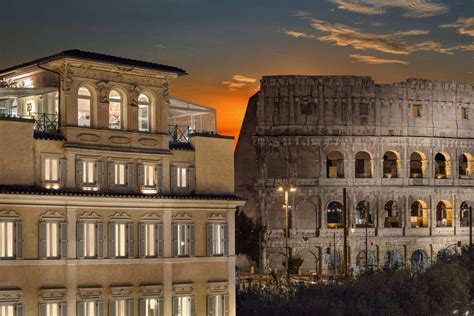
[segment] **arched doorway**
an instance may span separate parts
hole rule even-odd
[[[327,211],[327,228],[343,228],[343,216],[342,211],[343,205],[339,202],[333,201],[328,204]]]
[[[411,262],[412,268],[419,271],[423,271],[427,268],[429,267],[429,258],[425,250],[418,249],[413,252],[411,258]]]
[[[386,268],[394,270],[399,269],[403,267],[403,260],[401,255],[399,251],[395,250],[389,250],[386,254],[386,261],[385,266]]]
[[[390,200],[385,204],[384,208],[385,216],[384,227],[389,228],[398,228],[402,227],[401,222],[401,213],[399,210],[397,202]]]
[[[441,201],[437,204],[436,209],[436,227],[452,227],[452,208],[449,202],[445,201]]]

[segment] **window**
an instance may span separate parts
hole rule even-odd
[[[133,237],[133,224],[125,222],[114,222],[109,224],[109,256],[112,258],[123,258],[128,257],[132,255],[131,250],[133,246],[133,240],[130,239]]]
[[[121,129],[122,127],[122,98],[120,94],[115,90],[112,90],[109,95],[109,128],[114,129]]]
[[[372,164],[370,155],[366,152],[358,152],[355,157],[355,177],[358,178],[371,178],[372,176]]]
[[[57,158],[45,158],[44,161],[44,180],[50,182],[55,182],[59,181],[59,159]]]
[[[150,221],[142,221],[139,226],[140,244],[140,257],[163,257],[163,224]]]
[[[374,217],[370,210],[368,201],[362,201],[357,204],[356,208],[355,221],[356,227],[365,227],[366,225],[369,227],[373,227],[374,221]]]
[[[465,154],[461,154],[459,158],[459,178],[464,179],[468,179],[470,176],[470,170],[469,161],[466,155]]]
[[[194,256],[194,225],[190,223],[175,223],[173,226],[173,250],[174,256]]]
[[[411,208],[411,228],[427,227],[428,225],[428,214],[427,207],[425,207],[420,201],[416,201],[412,203]]]
[[[462,107],[461,110],[461,117],[464,119],[469,119],[469,109],[464,107]]]
[[[228,228],[227,224],[223,223],[212,223],[208,225],[208,237],[207,235],[208,241],[208,256],[216,256],[227,255],[228,232]]]
[[[327,178],[344,178],[344,157],[340,152],[336,151],[332,152],[330,152],[327,156]]]
[[[138,99],[138,121],[139,119],[138,126],[138,130],[141,131],[146,131],[146,132],[150,131],[150,102],[149,98],[145,95],[141,94]]]
[[[361,103],[360,104],[360,109],[359,107],[361,117],[362,115],[366,116],[364,115],[369,115],[369,107],[368,103],[365,102]]]
[[[209,295],[208,297],[207,308],[207,315],[210,316],[225,316],[229,315],[229,310],[228,295],[224,294],[217,294],[215,295]]]
[[[8,305],[1,305],[0,308],[0,316],[16,316],[15,313],[15,306],[10,304]]]
[[[91,126],[91,107],[92,99],[90,91],[88,88],[82,86],[82,87],[79,88],[78,93],[78,126],[89,127]]]
[[[19,223],[12,220],[8,220],[4,221],[0,221],[0,259],[16,258],[16,252],[17,242],[16,237],[18,225]]]
[[[327,228],[343,228],[343,224],[342,211],[343,206],[341,203],[337,202],[330,202],[327,208]]]
[[[103,316],[103,303],[98,301],[89,300],[87,301],[79,302],[78,305],[78,310],[77,315],[80,316]]]
[[[194,297],[190,296],[181,296],[177,297],[173,297],[173,316],[194,316],[195,314],[195,306]]]
[[[86,160],[82,162],[83,173],[83,177],[82,182],[85,184],[95,184],[95,162],[93,161],[88,161]]]
[[[132,300],[124,299],[117,299],[119,300],[114,300],[110,302],[110,308],[109,315],[112,316],[133,316],[133,302]],[[131,312],[129,315],[129,311]]]
[[[78,244],[77,246],[78,258],[103,258],[103,224],[98,222],[95,220],[85,220],[87,221],[77,223],[77,240]]]
[[[448,166],[447,160],[443,154],[439,153],[438,152],[435,156],[435,178],[438,179],[443,179],[447,178],[447,164]]]
[[[143,172],[144,178],[143,178],[144,183],[143,184],[144,186],[155,187],[156,185],[156,176],[155,178],[156,172],[156,166],[152,164],[144,164],[143,169],[144,167],[144,174]]]
[[[127,165],[124,163],[114,163],[114,184],[117,185],[125,185],[126,183],[126,169]]]
[[[410,157],[410,178],[423,178],[423,162],[422,158],[420,154],[416,152],[413,152]]]
[[[177,167],[177,187],[182,188],[188,187],[187,186],[187,169],[182,167]]]
[[[448,202],[444,202],[442,201],[437,204],[436,211],[436,226],[439,227],[451,227],[452,225],[452,209]]]
[[[385,223],[384,227],[395,228],[401,227],[400,218],[400,213],[398,209],[398,204],[394,201],[389,201],[385,204],[384,208],[385,216]]]
[[[47,303],[45,304],[41,304],[40,307],[40,316],[61,316],[61,304],[59,303]]]
[[[383,157],[383,177],[386,178],[396,178],[397,176],[397,156],[392,152],[386,152]]]
[[[469,207],[468,205],[465,201],[461,203],[460,210],[460,220],[461,218],[460,225],[462,227],[468,227],[469,225]]]
[[[161,298],[148,298],[140,300],[140,315],[143,316],[160,316],[164,315],[163,312],[163,299]]]
[[[412,109],[413,118],[414,117],[421,117],[421,113],[422,105],[418,104],[413,104]]]
[[[61,223],[58,221],[50,220],[40,222],[39,232],[40,252],[40,258],[45,259],[52,258],[67,257],[67,223]]]

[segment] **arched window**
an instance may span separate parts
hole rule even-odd
[[[150,107],[151,105],[150,100],[146,95],[142,94],[141,93],[138,99],[138,130],[141,131],[146,132],[150,131]]]
[[[122,97],[116,90],[112,90],[109,95],[109,128],[114,129],[121,129],[122,127],[122,105],[123,101]]]
[[[428,226],[428,212],[426,207],[419,201],[416,201],[412,203],[411,208],[411,227],[413,228],[426,227]]]
[[[429,266],[429,258],[425,250],[417,250],[412,253],[411,260],[412,268],[416,270],[423,271]]]
[[[371,159],[370,155],[366,152],[358,152],[355,157],[355,177],[358,178],[371,178],[372,176],[372,166]]]
[[[332,151],[334,152],[330,152],[327,156],[327,178],[344,178],[344,157],[341,153],[337,151]]]
[[[443,179],[447,178],[447,161],[444,155],[440,153],[437,153],[435,156],[435,178],[439,179]]]
[[[441,201],[437,204],[436,211],[436,226],[439,227],[451,227],[452,225],[452,210],[451,206],[447,203]]]
[[[385,217],[385,223],[384,227],[393,228],[400,228],[401,226],[400,213],[398,208],[398,204],[394,201],[391,200],[386,203],[384,207]]]
[[[81,86],[78,91],[78,126],[86,127],[90,127],[91,125],[91,110],[92,98],[91,93],[89,89],[83,86]]]
[[[448,261],[452,258],[453,254],[452,251],[446,248],[439,250],[437,254],[437,259],[440,260],[444,260]]]
[[[410,157],[410,178],[423,178],[423,162],[422,158],[420,154],[416,152],[413,152]]]
[[[374,217],[370,210],[368,201],[362,201],[357,204],[355,217],[356,227],[363,227],[367,224],[368,227],[373,227],[374,221]]]
[[[399,251],[395,250],[391,250],[386,253],[386,262],[385,266],[390,269],[392,270],[396,270],[401,268],[402,266],[403,268],[403,260],[401,255]]]
[[[460,226],[463,227],[468,227],[469,225],[469,207],[467,203],[466,202],[462,202],[460,208]]]
[[[337,202],[330,202],[327,208],[327,228],[343,228],[343,217],[342,210],[343,206],[341,203]]]
[[[366,253],[365,251],[361,251],[356,258],[356,273],[360,273],[369,270],[373,269],[376,265],[376,261],[374,253],[372,251],[368,251],[366,257]]]
[[[396,178],[398,175],[397,156],[392,152],[386,152],[383,157],[383,177],[386,178]]]
[[[464,154],[461,154],[459,158],[459,178],[462,179],[468,179],[470,176],[470,169],[468,157]]]

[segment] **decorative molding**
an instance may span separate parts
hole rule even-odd
[[[125,298],[129,298],[132,296],[133,292],[133,286],[131,285],[127,285],[125,286],[111,286],[110,291],[110,298],[112,299]]]
[[[130,139],[126,137],[116,136],[111,136],[109,139],[110,142],[116,144],[128,144],[132,141]]]
[[[101,300],[102,298],[102,287],[86,287],[82,288],[78,288],[77,291],[77,299],[80,300]]]
[[[187,213],[178,213],[173,216],[173,221],[192,221],[192,217]]]
[[[9,210],[3,209],[1,210],[0,211],[0,217],[4,219],[11,219],[18,220],[20,219],[20,215],[19,214],[12,210]]]
[[[64,220],[65,218],[65,216],[57,211],[55,211],[49,210],[39,216],[42,221],[50,219],[55,220]]]
[[[79,134],[78,133],[77,138],[80,140],[86,142],[99,142],[100,140],[100,136],[95,134],[83,133]]]
[[[226,281],[209,281],[208,283],[207,292],[210,293],[227,293],[228,291],[228,282]]]
[[[208,217],[207,221],[211,223],[225,223],[227,220],[226,216],[225,216],[221,213],[213,213]]]
[[[94,211],[86,211],[84,212],[78,216],[78,219],[81,220],[101,220],[101,216]]]
[[[109,97],[110,90],[109,83],[106,81],[100,81],[96,83],[97,89],[98,99],[100,103],[107,104],[109,103],[108,97]]]
[[[134,107],[138,107],[138,100],[141,90],[138,86],[134,85],[131,85],[131,87],[129,91],[130,95],[130,106]]]
[[[154,147],[158,145],[159,142],[157,140],[148,138],[141,138],[140,140],[139,138],[139,143],[144,146]]]
[[[22,290],[20,289],[12,289],[10,290],[0,290],[0,303],[19,303],[22,297]]]
[[[70,91],[72,87],[73,81],[72,77],[73,73],[68,64],[69,63],[64,62],[59,68],[59,72],[61,73],[61,86],[62,90],[66,92]]]
[[[129,220],[131,219],[130,215],[125,212],[117,212],[112,215],[111,215],[110,219],[113,220]]]
[[[178,284],[173,284],[173,295],[192,295],[194,291],[193,284],[194,283],[180,283]]]
[[[159,284],[155,285],[141,285],[140,288],[140,296],[143,297],[162,297],[163,295],[163,285],[157,285]]]
[[[161,221],[161,216],[155,213],[147,212],[149,213],[146,213],[141,217],[140,218],[141,221]]]
[[[39,298],[40,303],[57,302],[64,302],[66,301],[67,289],[65,288],[58,288],[54,289],[40,289],[40,293]]]

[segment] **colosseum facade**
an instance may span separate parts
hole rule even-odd
[[[323,274],[342,273],[343,235],[343,188],[347,190],[346,202],[348,215],[348,261],[350,268],[356,273],[366,268],[402,265],[417,268],[425,268],[440,256],[460,251],[459,245],[469,244],[469,208],[474,202],[474,92],[472,84],[415,79],[393,84],[377,84],[369,77],[343,76],[268,76],[262,78],[260,91],[250,99],[235,154],[237,193],[249,200],[243,210],[266,227],[261,249],[261,268],[284,269],[285,254],[283,194],[276,189],[281,185],[294,186],[297,190],[289,195],[289,246],[292,256],[304,260],[299,271],[303,274],[316,273]]]

